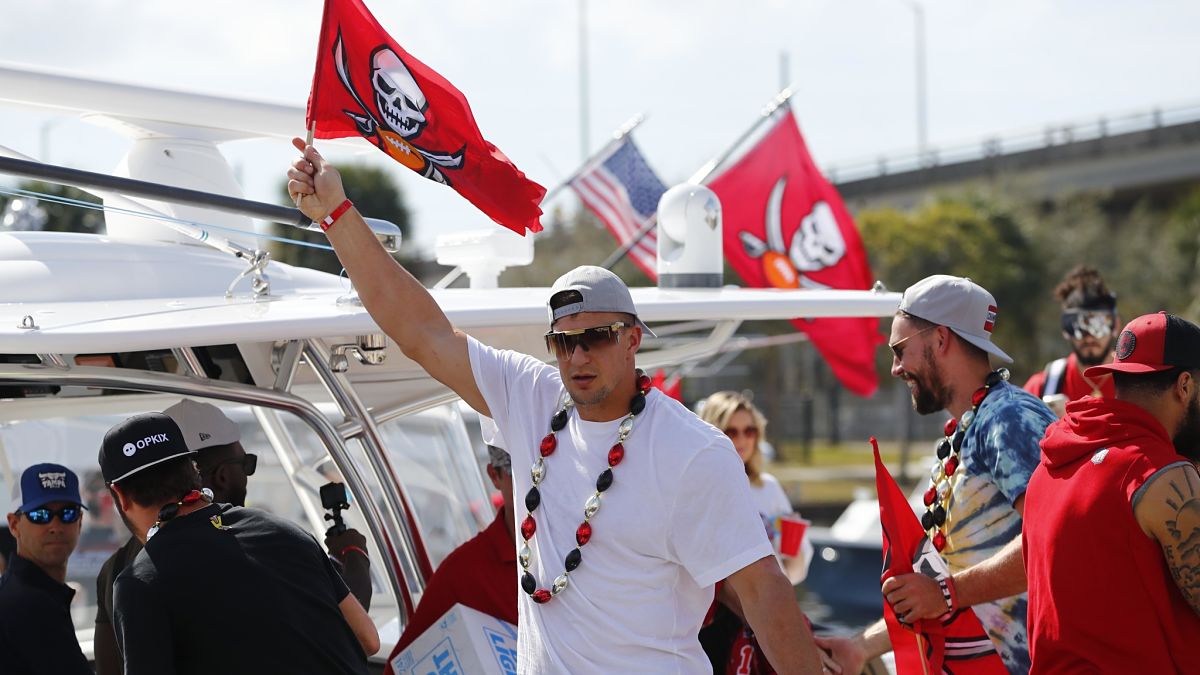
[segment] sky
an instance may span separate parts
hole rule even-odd
[[[589,76],[589,147],[596,151],[619,125],[640,112],[647,118],[633,136],[666,184],[682,182],[752,125],[783,82],[782,60],[796,91],[792,106],[817,164],[826,167],[912,150],[916,144],[914,11],[909,0],[590,0],[586,3]],[[1074,122],[1200,103],[1199,3],[1189,0],[974,0],[920,0],[926,23],[928,136],[931,147],[954,145]],[[60,70],[88,77],[304,106],[311,82],[322,7],[320,0],[210,0],[198,4],[171,0],[1,0],[0,62]],[[551,189],[581,164],[579,51],[581,0],[440,0],[366,0],[368,6],[397,42],[463,90],[485,135],[533,179]],[[52,163],[110,172],[128,147],[128,140],[75,118],[0,104],[0,143]],[[334,159],[382,165],[397,177],[412,211],[416,243],[428,251],[439,233],[495,227],[490,220],[450,190],[420,178],[376,152],[330,151]],[[276,191],[294,151],[280,140],[256,140],[223,145],[250,198],[277,202]],[[554,205],[575,208],[569,192]]]

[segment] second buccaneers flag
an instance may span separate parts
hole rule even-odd
[[[822,176],[812,160],[791,111],[780,116],[773,129],[739,161],[707,185],[720,197],[724,214],[724,251],[726,259],[747,285],[757,287],[869,290],[874,282],[859,234],[834,187]],[[860,396],[870,396],[878,387],[874,356],[875,348],[882,339],[875,318],[826,318],[814,320],[796,319],[792,323],[807,334],[843,385]]]
[[[400,47],[379,24],[360,0],[326,0],[313,84],[307,108],[307,127],[315,126],[315,138],[364,137],[401,164],[430,179],[450,186],[498,223],[521,234],[540,231],[540,202],[547,190],[527,178],[500,150],[483,138],[464,95],[447,80]]]

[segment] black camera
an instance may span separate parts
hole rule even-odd
[[[330,482],[320,487],[319,491],[323,508],[331,512],[324,515],[324,519],[334,523],[326,531],[327,537],[345,532],[347,528],[340,512],[349,508],[349,495],[343,483],[337,482]]]

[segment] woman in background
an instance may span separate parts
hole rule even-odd
[[[791,502],[777,479],[763,470],[763,442],[767,420],[747,395],[731,391],[722,391],[710,395],[699,407],[700,418],[722,431],[729,437],[744,465],[754,502],[773,541],[779,546],[775,523],[778,517],[794,514]],[[774,672],[758,648],[753,636],[742,620],[736,597],[718,586],[717,595],[718,605],[711,624],[702,629],[700,638],[717,674],[740,672],[759,674]],[[792,557],[779,556],[781,565],[793,584],[799,583],[806,576],[813,549],[808,539],[803,538],[799,555]],[[748,664],[747,649],[754,653]]]

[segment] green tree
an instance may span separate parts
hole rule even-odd
[[[600,265],[619,245],[607,228],[585,207],[580,206],[568,215],[560,208],[542,219],[545,230],[533,236],[535,249],[534,263],[527,266],[511,268],[502,273],[501,286],[532,287],[549,286],[561,275],[579,265]],[[614,266],[613,271],[630,286],[651,285],[651,280],[626,256]]]
[[[958,198],[942,197],[909,214],[889,209],[863,211],[856,216],[874,272],[894,290],[900,290],[931,274],[946,274],[969,277],[995,295],[1000,310],[994,338],[1016,361],[1015,374],[1021,376],[1041,367],[1037,346],[1027,338],[1038,329],[1037,303],[1030,303],[1031,298],[1041,298],[1045,290],[1042,258],[1025,232],[1017,212],[983,196],[971,195]]]
[[[401,229],[404,241],[408,242],[412,232],[409,213],[402,191],[391,175],[384,169],[372,166],[356,165],[336,165],[347,193],[354,195],[355,208],[365,216],[390,221]],[[307,267],[337,274],[343,268],[332,251],[277,242],[272,242],[270,248],[273,259],[293,265]],[[300,231],[283,225],[275,224],[272,231],[275,235],[327,246],[327,239],[320,233]],[[281,203],[292,206],[285,181],[280,184]],[[404,259],[404,255],[399,253],[398,258]]]
[[[39,199],[37,204],[46,214],[47,218],[43,231],[50,231],[92,233],[102,232],[104,220],[102,211],[69,204],[60,203],[49,199]],[[18,185],[21,190],[48,195],[57,198],[85,202],[91,204],[100,204],[100,198],[76,188],[38,181],[25,181]],[[0,196],[0,213],[13,197]]]

